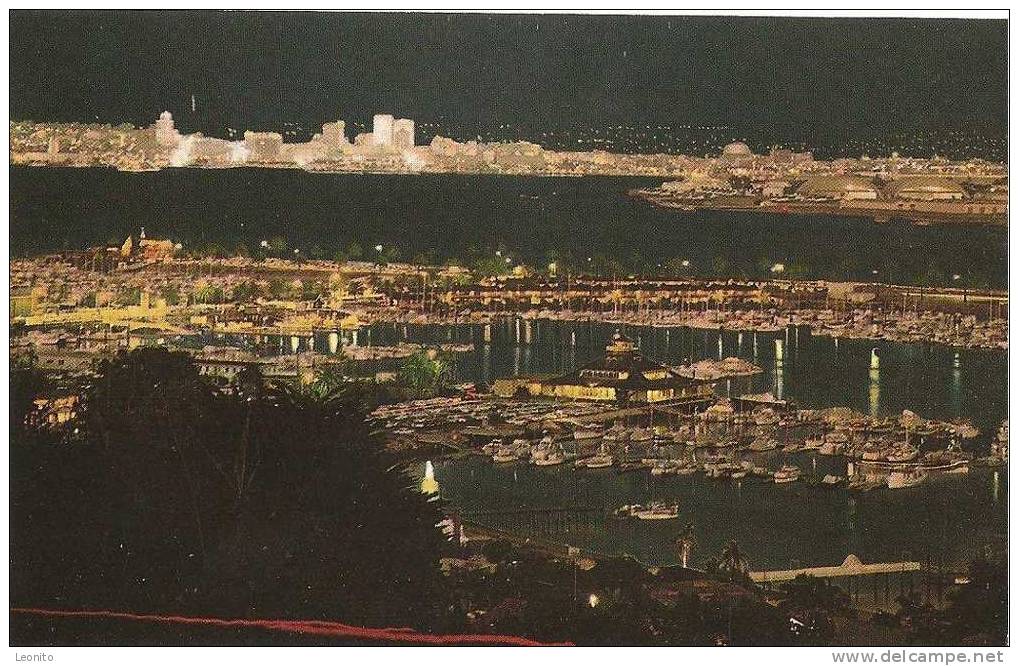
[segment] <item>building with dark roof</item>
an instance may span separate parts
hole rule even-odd
[[[540,395],[548,397],[613,402],[622,404],[693,400],[703,399],[712,395],[711,383],[682,376],[668,366],[644,356],[632,340],[616,332],[612,338],[603,357],[580,367],[570,374],[541,382]]]

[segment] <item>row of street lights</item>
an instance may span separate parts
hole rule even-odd
[[[769,270],[772,274],[779,275],[783,274],[787,268],[783,262],[777,262],[771,266]],[[381,259],[384,248],[383,244],[375,244],[374,249]],[[680,263],[681,267],[685,269],[690,268],[692,264],[689,259],[682,259]],[[548,266],[549,272],[554,275],[557,269],[557,262],[550,262]],[[269,240],[263,239],[260,243],[260,247],[264,249],[269,249],[270,245]],[[952,281],[956,282],[960,280],[962,276],[956,273],[951,276]],[[512,259],[509,255],[503,258],[507,265],[512,264]],[[503,257],[503,250],[495,250],[495,257]],[[880,273],[878,269],[872,269],[871,274],[876,277]],[[294,252],[295,256],[300,254],[300,250],[295,247]],[[587,261],[589,264],[593,262],[593,257],[588,256]],[[657,267],[662,268],[662,264],[659,263]]]

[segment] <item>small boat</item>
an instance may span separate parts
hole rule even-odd
[[[826,474],[821,481],[821,485],[831,487],[836,487],[841,485],[846,482],[846,478],[844,477],[831,474]]]
[[[774,425],[779,423],[780,419],[779,415],[772,408],[764,408],[754,414],[753,420],[755,424],[759,426]]]
[[[910,445],[900,445],[887,454],[886,460],[891,463],[906,463],[914,461],[919,455],[919,451],[917,448]]]
[[[653,431],[636,428],[630,433],[630,440],[634,442],[641,442],[652,441],[655,436]]]
[[[762,437],[758,437],[749,446],[749,451],[762,452],[778,449],[778,442],[773,439]]]
[[[520,455],[516,449],[507,447],[503,447],[492,456],[493,462],[496,463],[510,463],[520,460]]]
[[[815,451],[820,448],[824,444],[824,440],[819,437],[808,437],[803,443],[803,451]]]
[[[531,461],[537,466],[552,466],[561,464],[566,462],[566,455],[561,451],[557,450],[549,453],[542,458]]]
[[[650,473],[655,476],[661,476],[675,473],[676,467],[673,461],[669,460],[656,460],[651,467]]]
[[[674,473],[681,476],[685,476],[693,474],[699,471],[699,467],[694,461],[690,461],[677,465],[673,470]]]
[[[577,460],[574,465],[578,468],[583,468],[594,469],[611,467],[615,464],[615,460],[608,450],[605,444],[602,443],[597,454],[583,459]]]
[[[614,463],[614,458],[610,455],[600,454],[593,456],[577,461],[576,466],[582,468],[594,469],[611,467]]]
[[[677,518],[679,513],[679,505],[674,503],[654,502],[648,505],[625,505],[614,512],[617,517],[630,518],[636,518],[642,520],[667,520]]]
[[[773,477],[776,484],[789,483],[793,482],[799,479],[801,473],[799,468],[791,465],[784,465],[774,473]]]
[[[594,428],[583,427],[575,430],[573,434],[575,440],[595,439],[602,436],[602,431]]]
[[[889,473],[886,486],[890,489],[900,489],[918,486],[926,480],[928,476],[924,470],[920,469],[905,471],[896,471]]]

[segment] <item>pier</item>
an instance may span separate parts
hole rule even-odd
[[[749,572],[750,577],[755,583],[766,584],[791,581],[801,575],[812,576],[818,578],[831,578],[851,576],[887,574],[897,574],[920,571],[921,567],[920,562],[910,561],[865,564],[855,555],[849,554],[842,564],[837,566],[824,566],[785,570]]]

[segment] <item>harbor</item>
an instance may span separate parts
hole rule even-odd
[[[790,347],[785,348],[785,332],[757,341],[761,374],[712,380],[716,395],[702,400],[621,406],[596,402],[471,396],[389,406],[374,414],[374,423],[405,450],[430,458],[433,493],[467,521],[527,538],[609,554],[628,554],[652,566],[679,564],[684,555],[676,540],[691,529],[697,544],[689,554],[689,566],[701,566],[728,542],[737,541],[760,571],[837,565],[851,552],[866,562],[924,561],[926,569],[952,570],[985,548],[1002,548],[1007,501],[1007,424],[1000,396],[1005,384],[972,383],[969,371],[963,376],[961,356],[947,355],[949,399],[905,407],[907,396],[894,395],[909,383],[900,374],[914,371],[933,379],[937,362],[891,343],[878,353],[843,342],[842,354],[860,359],[863,385],[851,371],[833,369],[841,385],[819,372],[816,346],[831,342],[790,333]],[[525,348],[516,347],[510,358],[518,374],[548,368],[542,329]],[[603,353],[592,344],[590,355],[582,343],[565,365],[587,367]],[[505,338],[498,336],[481,350],[496,373]],[[647,329],[630,329],[647,348],[663,351],[662,336]],[[720,335],[721,349],[705,343],[692,356],[728,354],[734,339]],[[788,368],[806,365],[814,372],[785,375]],[[423,462],[414,462],[408,472],[420,479]],[[929,379],[929,397],[938,398],[940,388]],[[559,329],[554,339],[571,341],[573,336]],[[831,391],[837,385],[845,391],[841,398]],[[960,396],[973,392],[974,403]]]

